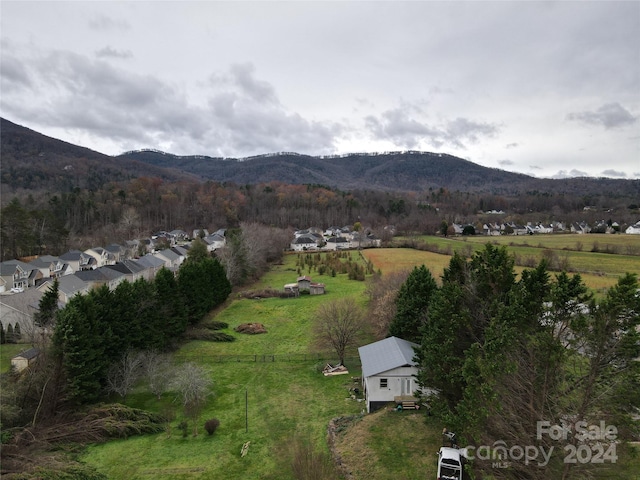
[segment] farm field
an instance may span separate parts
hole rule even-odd
[[[449,238],[425,236],[406,238],[402,241],[413,240],[430,245],[430,250],[436,248],[446,254],[441,254],[410,249],[405,252],[393,252],[396,249],[366,250],[365,254],[378,268],[379,264],[391,269],[401,269],[412,268],[411,262],[414,255],[421,261],[425,258],[425,265],[430,268],[433,275],[438,279],[444,267],[448,266],[449,255],[455,251],[465,254],[481,249],[487,243],[504,246],[516,257],[516,271],[521,272],[525,263],[529,267],[535,266],[542,258],[551,259],[565,266],[570,273],[579,273],[587,286],[597,293],[601,293],[615,284],[620,276],[628,272],[640,274],[640,237],[632,235],[594,235],[565,234],[561,235],[507,236],[490,237],[473,236]]]
[[[299,439],[309,440],[319,454],[329,455],[326,440],[327,425],[332,418],[348,416],[353,419],[337,436],[336,447],[353,480],[409,478],[435,478],[435,454],[440,446],[442,425],[439,420],[419,412],[398,412],[383,410],[371,415],[361,416],[364,404],[351,398],[349,390],[361,373],[355,351],[351,351],[347,365],[350,375],[325,377],[318,371],[327,360],[318,361],[312,354],[319,352],[313,343],[311,330],[315,311],[322,302],[351,295],[364,305],[364,282],[348,280],[346,274],[319,275],[314,270],[299,272],[327,285],[325,296],[302,296],[296,299],[265,298],[249,300],[233,293],[227,306],[214,314],[213,319],[230,324],[223,332],[235,335],[237,340],[228,344],[191,340],[174,353],[174,362],[194,362],[210,371],[214,392],[200,418],[200,435],[183,437],[177,426],[183,418],[181,409],[168,393],[159,401],[141,387],[126,398],[127,405],[159,412],[173,411],[176,415],[170,433],[140,436],[89,447],[81,458],[112,480],[127,479],[295,479],[292,469],[293,449]],[[410,249],[372,249],[362,251],[363,256],[383,272],[413,268],[424,263],[437,278],[449,263],[449,256]],[[294,282],[298,274],[297,255],[286,255],[281,265],[274,266],[251,290],[281,289],[283,284]],[[259,322],[265,325],[269,334],[246,336],[232,332],[236,325],[248,322]],[[640,460],[620,457],[616,478],[632,479]],[[213,417],[220,418],[220,426],[212,437],[202,430],[204,421]],[[251,442],[246,457],[239,453],[246,442]],[[275,355],[275,361],[258,361],[269,355]],[[607,478],[607,470],[594,478]],[[253,354],[256,361],[246,361]],[[353,251],[354,262],[359,254]]]

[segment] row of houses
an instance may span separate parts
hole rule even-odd
[[[457,235],[462,235],[467,227],[472,226],[476,234],[480,234],[488,236],[509,235],[523,235],[540,234],[563,233],[575,233],[579,234],[594,233],[617,233],[621,231],[621,226],[616,222],[607,222],[603,220],[590,225],[588,222],[575,222],[568,224],[561,222],[552,222],[548,224],[530,222],[524,225],[513,222],[506,222],[502,223],[494,222],[488,222],[483,224],[480,232],[476,226],[456,223],[452,224],[453,233]],[[629,234],[640,234],[640,221],[635,224],[631,225],[624,229],[624,233]]]
[[[40,299],[57,278],[58,284],[58,299],[61,306],[65,305],[75,295],[87,293],[93,289],[105,285],[112,290],[125,281],[134,282],[142,278],[150,281],[162,267],[175,272],[186,259],[190,243],[186,234],[181,231],[155,233],[150,239],[127,242],[123,245],[113,244],[106,247],[95,247],[83,251],[71,250],[59,256],[45,255],[32,259],[0,261],[0,322],[5,330],[9,325],[14,329],[18,324],[24,341],[35,334],[33,315],[38,311]],[[194,237],[202,238],[207,246],[207,250],[211,252],[225,245],[224,229],[212,234],[205,231],[194,231]],[[167,247],[138,256],[149,245],[155,248],[161,245]]]
[[[95,247],[84,250],[71,250],[59,256],[45,255],[28,260],[8,260],[0,263],[0,293],[9,292],[21,292],[27,289],[38,287],[50,280],[56,278],[60,279],[74,275],[83,281],[108,283],[116,281],[123,275],[134,281],[139,278],[151,278],[160,267],[164,266],[174,272],[184,260],[190,242],[185,232],[179,229],[172,232],[159,232],[148,239],[128,241],[123,244],[112,244],[106,247]],[[224,229],[210,235],[206,230],[197,230],[193,233],[201,237],[210,253],[225,246]],[[167,247],[158,250],[158,246]],[[145,251],[144,256],[137,256]]]
[[[292,251],[340,250],[377,247],[381,247],[381,240],[368,230],[362,231],[354,231],[349,226],[341,227],[332,226],[324,230],[317,227],[312,227],[294,232],[294,238],[290,245]]]

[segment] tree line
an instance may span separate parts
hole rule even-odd
[[[552,279],[543,260],[537,267],[523,271],[518,280],[514,271],[514,260],[505,249],[489,245],[469,258],[454,254],[439,286],[424,265],[413,269],[394,295],[387,296],[386,321],[387,333],[417,343],[416,360],[419,366],[418,380],[421,387],[436,392],[426,400],[449,429],[459,433],[458,445],[507,445],[556,447],[550,461],[544,466],[527,464],[524,458],[509,461],[509,468],[493,469],[491,461],[476,461],[476,467],[499,478],[566,478],[594,466],[587,463],[562,461],[568,452],[547,436],[538,437],[538,422],[569,425],[568,443],[582,449],[575,426],[580,420],[589,425],[616,425],[620,441],[638,434],[638,423],[632,419],[640,402],[640,285],[635,274],[626,274],[601,298],[594,298],[578,275],[556,274]],[[608,447],[621,453],[625,444],[610,443]],[[378,317],[378,333],[384,332],[385,320]],[[616,462],[614,453],[607,458]]]
[[[209,181],[201,183],[182,181],[168,182],[159,178],[139,177],[132,180],[105,182],[91,189],[70,186],[67,191],[49,192],[34,190],[16,192],[14,197],[4,196],[1,214],[1,260],[44,254],[58,255],[70,248],[86,248],[150,236],[153,231],[179,229],[189,232],[196,228],[236,228],[242,223],[258,223],[282,229],[352,225],[358,222],[374,230],[380,238],[386,237],[383,227],[393,225],[398,233],[437,233],[443,221],[476,224],[488,221],[489,217],[479,213],[493,208],[509,212],[502,220],[522,223],[557,220],[567,222],[578,218],[585,221],[602,220],[602,209],[615,209],[615,220],[620,223],[637,221],[637,204],[631,210],[625,199],[594,195],[585,196],[558,194],[533,191],[514,196],[453,191],[445,188],[430,188],[422,192],[395,192],[368,190],[345,191],[321,185],[294,185],[277,182],[252,185],[239,185]],[[582,210],[585,205],[600,207],[586,212]]]

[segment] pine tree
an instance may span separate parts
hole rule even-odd
[[[415,267],[408,277],[406,281],[400,288],[396,302],[397,310],[396,314],[389,328],[389,336],[395,336],[410,341],[419,343],[422,335],[421,331],[421,327],[427,320],[428,307],[432,297],[438,288],[436,283],[430,272],[424,264],[419,267]]]
[[[53,282],[52,286],[46,291],[40,300],[38,312],[35,313],[34,318],[35,324],[46,329],[55,323],[55,317],[58,310],[58,303],[59,283],[57,277]]]
[[[163,332],[163,346],[167,346],[181,335],[183,334],[188,323],[187,310],[183,298],[178,289],[178,285],[174,274],[166,268],[162,268],[155,276],[154,283],[155,293],[157,297],[157,313],[161,320],[160,324]]]
[[[54,350],[61,359],[66,376],[66,389],[69,399],[77,403],[89,403],[98,399],[106,382],[107,370],[111,362],[105,353],[105,345],[103,333],[104,326],[98,321],[97,306],[91,295],[77,295],[72,298],[64,309],[59,312],[53,338]]]
[[[14,331],[13,327],[10,322],[7,326],[6,335],[6,343],[15,343]]]
[[[22,338],[21,330],[20,325],[19,323],[16,323],[13,334],[14,338],[14,343],[19,343]]]

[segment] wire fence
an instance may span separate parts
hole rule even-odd
[[[322,353],[306,353],[302,354],[298,353],[294,354],[248,354],[226,355],[214,355],[208,358],[217,363],[262,363],[285,362],[323,362],[337,364],[338,362],[335,353],[327,352]],[[344,363],[353,367],[360,366],[360,359],[357,355],[344,358]]]

